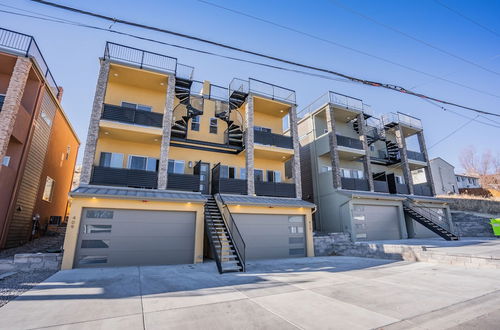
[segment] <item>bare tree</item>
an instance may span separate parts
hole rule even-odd
[[[497,153],[495,157],[490,150],[485,151],[482,155],[479,155],[473,145],[463,149],[459,156],[459,160],[467,175],[479,176],[483,188],[491,188],[498,189],[500,181],[500,153]]]

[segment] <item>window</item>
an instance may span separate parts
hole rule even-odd
[[[2,165],[5,166],[9,166],[11,158],[10,156],[4,156],[3,160],[2,161]]]
[[[87,218],[98,219],[112,219],[114,214],[114,212],[110,210],[87,210],[86,212],[86,216]]]
[[[81,244],[81,248],[109,248],[110,242],[110,240],[82,240]]]
[[[322,173],[326,172],[330,172],[332,171],[332,167],[330,166],[323,166],[325,165],[321,166],[320,172]]]
[[[84,225],[84,233],[86,234],[105,233],[111,233],[111,231],[112,225],[103,225],[91,224],[87,224],[89,225]]]
[[[254,170],[254,181],[263,181],[263,170],[255,169]]]
[[[52,198],[53,191],[55,183],[54,179],[51,178],[47,176],[45,185],[42,197],[42,200],[49,202],[51,202]]]
[[[268,133],[270,133],[273,131],[269,128],[257,126],[254,126],[254,130],[257,131]]]
[[[240,179],[246,179],[246,168],[240,168]]]
[[[364,173],[362,170],[350,169],[341,168],[341,176],[345,178],[350,178],[363,179],[364,177]]]
[[[267,172],[267,181],[270,182],[281,182],[281,174],[279,171],[275,171],[269,170]]]
[[[218,126],[217,118],[211,118],[210,121],[210,125],[209,132],[213,134],[217,134],[217,124]]]
[[[105,256],[82,256],[79,260],[79,264],[81,265],[94,264],[98,264],[107,263],[107,257]]]
[[[127,108],[129,108],[137,110],[152,112],[152,108],[151,106],[138,104],[127,102],[122,101],[121,106]]]
[[[195,131],[199,131],[200,127],[200,116],[196,116],[192,118],[191,125],[191,130]]]
[[[395,176],[396,182],[399,184],[404,184],[404,178],[401,176]]]
[[[106,167],[121,168],[123,167],[123,154],[119,153],[101,152],[100,161],[100,166]]]
[[[65,159],[68,160],[69,158],[69,156],[71,152],[71,146],[68,145],[66,150],[66,154]]]
[[[223,178],[236,178],[236,168],[231,166],[222,165],[221,167],[220,165],[220,177]]]
[[[128,168],[131,169],[143,170],[156,172],[158,168],[158,166],[159,160],[155,158],[149,157],[138,156],[134,156],[130,155],[128,159]]]
[[[183,174],[184,174],[184,164],[185,164],[184,160],[169,160],[168,163],[168,173]]]
[[[50,125],[51,127],[52,121],[49,115],[43,110],[42,110],[40,114],[40,115],[42,118],[50,128]]]

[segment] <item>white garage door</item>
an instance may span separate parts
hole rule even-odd
[[[115,209],[95,209],[87,208],[83,209],[75,262],[75,267],[92,267],[175,264],[193,263],[195,228],[195,212],[151,211]]]
[[[304,221],[304,216],[270,215],[236,214],[232,214],[235,220],[246,245],[245,253],[247,260],[298,257],[306,256],[305,242],[306,244]]]
[[[353,221],[356,231],[356,240],[395,240],[401,238],[398,206],[361,205],[354,205],[353,210]]]

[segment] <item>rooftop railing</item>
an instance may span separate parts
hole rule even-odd
[[[230,95],[234,92],[240,92],[244,94],[248,94],[249,92],[249,81],[238,78],[233,78],[230,83],[229,86],[229,95]]]
[[[343,107],[344,108],[352,110],[361,111],[366,114],[373,115],[373,112],[370,106],[366,104],[360,99],[339,93],[330,91],[320,96],[310,104],[301,110],[300,110],[298,114],[299,118],[302,118],[318,110],[322,107],[327,104],[331,104]]]
[[[170,73],[176,73],[177,60],[176,58],[160,54],[142,50],[137,48],[126,46],[110,42],[107,42],[105,48],[104,58],[120,62],[137,66],[142,69],[150,69]]]
[[[14,53],[20,55],[33,58],[36,64],[45,78],[47,83],[57,98],[60,92],[57,84],[34,38],[31,36],[6,29],[0,28],[0,50],[3,49]]]
[[[393,123],[403,124],[403,125],[418,129],[422,129],[422,125],[421,120],[415,117],[399,112],[395,113],[388,113],[381,116],[381,121],[383,126]]]
[[[249,88],[250,92],[254,92],[261,95],[268,97],[274,100],[279,100],[295,104],[296,100],[296,95],[295,91],[287,88],[269,83],[259,80],[253,78],[249,78]]]
[[[209,98],[212,99],[216,100],[225,101],[227,102],[229,97],[229,89],[221,86],[211,84],[210,87],[210,92]]]

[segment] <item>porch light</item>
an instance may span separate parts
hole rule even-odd
[[[158,139],[156,138],[153,140],[156,142],[158,142]]]
[[[112,74],[116,77],[118,77],[120,75],[117,73]]]
[[[164,86],[164,83],[162,82],[159,83],[161,84],[159,85]]]

